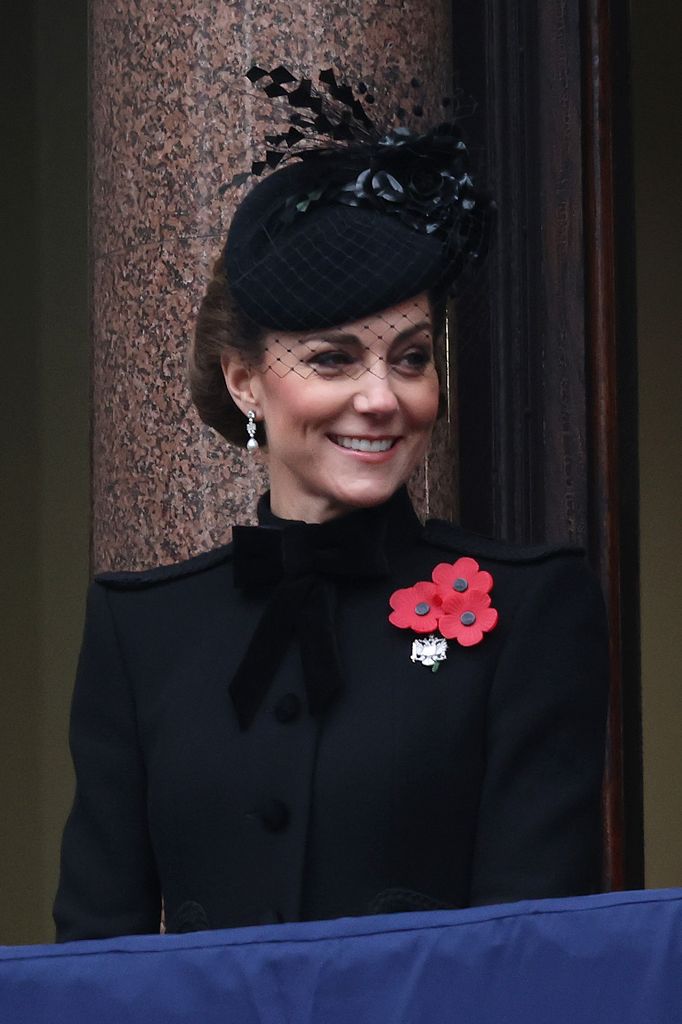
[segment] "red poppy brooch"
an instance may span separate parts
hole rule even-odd
[[[490,592],[493,586],[493,579],[490,573],[480,570],[479,564],[471,557],[461,557],[454,564],[440,563],[433,569],[431,582],[419,582],[410,587],[397,590],[390,596],[389,602],[392,609],[388,620],[399,628],[412,630],[420,636],[413,641],[411,660],[429,667],[435,672],[447,657],[448,640],[456,639],[461,646],[468,647],[480,643],[484,635],[496,626],[498,619],[497,610],[491,606]]]

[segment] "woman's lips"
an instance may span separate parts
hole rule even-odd
[[[358,436],[334,435],[330,435],[331,439],[340,446],[353,451],[360,451],[377,452],[389,450],[394,444],[397,439],[394,437],[371,438]]]
[[[329,439],[339,448],[350,455],[367,461],[382,462],[392,457],[400,440],[400,437],[388,437],[376,438],[330,434]]]

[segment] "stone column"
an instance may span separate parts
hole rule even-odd
[[[92,204],[91,208],[93,372],[93,568],[140,568],[182,558],[228,540],[231,523],[251,519],[256,496],[267,486],[264,469],[201,425],[190,403],[185,370],[187,346],[211,264],[219,254],[239,193],[221,195],[218,188],[262,151],[264,132],[278,129],[276,107],[260,99],[243,75],[251,64],[288,66],[295,73],[313,75],[328,66],[350,82],[366,79],[374,82],[378,109],[392,110],[406,98],[404,87],[415,74],[422,81],[426,117],[439,118],[440,99],[451,91],[450,3],[446,0],[280,0],[91,0]],[[448,450],[447,428],[440,424],[433,454],[413,484],[419,510],[440,515],[451,513],[454,454]]]

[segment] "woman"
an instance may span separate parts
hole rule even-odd
[[[599,883],[599,814],[607,676],[602,597],[580,554],[554,547],[514,548],[439,522],[420,525],[403,487],[425,453],[439,407],[438,357],[445,293],[468,259],[480,251],[485,208],[466,173],[464,148],[449,125],[418,136],[402,130],[368,140],[361,141],[310,152],[260,181],[238,210],[202,306],[191,362],[192,391],[201,416],[228,439],[267,444],[271,491],[259,502],[259,527],[235,527],[233,544],[176,565],[142,573],[104,574],[92,584],[72,716],[71,740],[77,775],[76,800],[65,831],[55,917],[59,940],[158,931],[162,899],[169,931],[568,895],[595,890]]]

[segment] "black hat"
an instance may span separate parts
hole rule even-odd
[[[445,291],[468,263],[480,260],[484,250],[492,204],[474,188],[468,169],[467,150],[455,125],[447,123],[420,134],[402,126],[384,133],[374,126],[348,86],[338,86],[331,72],[323,72],[320,79],[330,85],[331,98],[323,97],[305,79],[292,90],[284,89],[280,69],[266,76],[276,83],[276,95],[293,96],[291,120],[295,130],[273,139],[290,147],[286,153],[270,151],[266,160],[254,164],[255,174],[285,159],[290,161],[257,183],[239,206],[232,221],[225,249],[224,265],[232,297],[252,320],[268,329],[309,330],[341,324],[379,312],[426,291]],[[327,145],[302,148],[301,143],[323,134]],[[298,109],[306,104],[316,117],[305,120]]]

